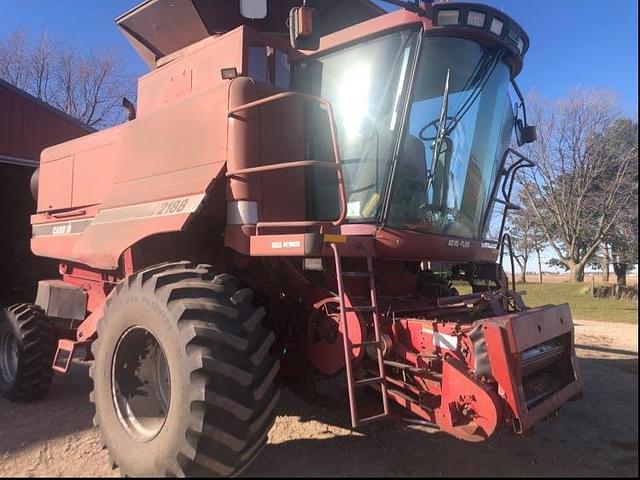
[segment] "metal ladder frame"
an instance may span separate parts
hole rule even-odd
[[[384,369],[383,347],[380,327],[377,294],[372,258],[365,250],[367,263],[367,272],[343,272],[341,260],[337,244],[331,243],[335,262],[340,310],[340,321],[343,327],[343,341],[348,392],[352,427],[356,428],[359,426],[381,420],[389,417],[389,410],[386,380]],[[379,376],[353,381],[352,349],[369,346],[376,348],[378,369]],[[363,418],[358,417],[358,412],[355,388],[360,386],[373,385],[379,384],[382,397],[383,413]],[[356,344],[352,344],[349,337],[347,317],[348,312],[360,312],[371,313],[374,330],[374,341],[366,341]],[[355,277],[368,277],[370,292],[370,305],[345,307],[344,277]]]

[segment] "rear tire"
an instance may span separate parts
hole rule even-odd
[[[0,396],[14,402],[28,402],[40,399],[48,393],[52,384],[53,374],[52,365],[56,347],[55,332],[53,326],[48,322],[44,313],[39,307],[31,304],[17,304],[3,310],[0,320]]]
[[[95,360],[90,372],[95,387],[90,397],[96,408],[94,423],[100,426],[103,443],[108,448],[111,461],[126,476],[229,476],[239,473],[250,464],[264,445],[274,420],[274,409],[279,393],[274,380],[280,364],[269,352],[276,336],[263,326],[264,308],[252,306],[252,290],[237,288],[237,278],[227,274],[215,275],[210,266],[182,262],[152,267],[131,276],[120,283],[106,304],[104,317],[98,322],[98,337],[92,348]]]

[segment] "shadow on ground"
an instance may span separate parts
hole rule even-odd
[[[521,436],[503,432],[480,444],[469,444],[440,433],[391,423],[371,425],[355,433],[348,432],[348,409],[313,405],[285,389],[278,410],[279,417],[269,443],[254,464],[245,472],[245,476],[596,476],[638,476],[638,353],[581,344],[581,365],[585,386],[585,395],[581,400],[565,405],[557,418],[542,422],[529,434]],[[73,462],[74,442],[92,429],[93,410],[88,398],[90,383],[86,365],[77,363],[66,377],[57,376],[50,397],[34,404],[20,405],[0,400],[0,455],[7,459],[28,447],[62,437],[69,437],[69,462]],[[597,358],[607,354],[614,354],[624,358]],[[111,472],[105,461],[104,473]]]
[[[12,453],[36,442],[41,442],[76,433],[92,428],[93,408],[89,401],[89,393],[91,389],[91,384],[88,373],[89,364],[75,363],[68,374],[64,376],[56,374],[53,386],[48,396],[41,400],[27,404],[12,403],[0,398],[0,454],[7,453]]]
[[[580,363],[585,384],[584,398],[563,406],[559,416],[539,423],[532,431],[524,435],[503,432],[480,444],[465,443],[442,433],[396,424],[380,424],[368,426],[357,433],[328,437],[322,430],[314,429],[314,438],[296,438],[268,444],[254,464],[245,472],[245,476],[413,476],[627,476],[638,477],[638,365],[637,352],[628,352],[630,358],[618,359],[581,358]],[[318,422],[348,430],[348,410],[313,406],[288,392],[283,397],[278,413],[300,422]]]

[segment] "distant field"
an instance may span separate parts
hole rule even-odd
[[[574,319],[605,321],[611,322],[638,323],[638,306],[637,301],[595,298],[583,292],[591,286],[589,281],[582,284],[570,283],[550,283],[544,284],[530,283],[517,285],[518,291],[526,291],[527,293],[524,297],[525,303],[529,306],[539,306],[547,304],[570,303],[572,315]]]
[[[562,283],[569,282],[569,274],[543,274],[543,283]],[[595,278],[595,283],[598,284],[603,282],[601,274],[593,274],[587,273],[585,276],[585,284],[591,284],[593,278]],[[637,274],[632,275],[627,275],[627,284],[630,286],[639,284]],[[537,273],[527,273],[527,282],[538,282],[539,277]],[[611,273],[609,283],[615,283],[616,279],[615,274]]]

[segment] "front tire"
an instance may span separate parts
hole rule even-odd
[[[3,314],[0,318],[0,396],[14,402],[28,402],[37,400],[45,396],[49,391],[52,383],[53,373],[52,365],[56,347],[54,327],[48,322],[44,313],[39,307],[31,304],[17,304],[3,310]]]
[[[98,322],[98,338],[92,347],[95,360],[90,373],[95,386],[91,398],[96,410],[94,423],[100,426],[102,439],[113,463],[127,476],[228,476],[238,473],[250,464],[264,445],[274,420],[274,409],[279,393],[274,380],[280,364],[269,352],[276,337],[261,324],[266,313],[263,308],[252,306],[252,290],[237,288],[237,278],[227,274],[215,275],[210,267],[183,262],[152,267],[122,281],[107,302],[104,317]]]

